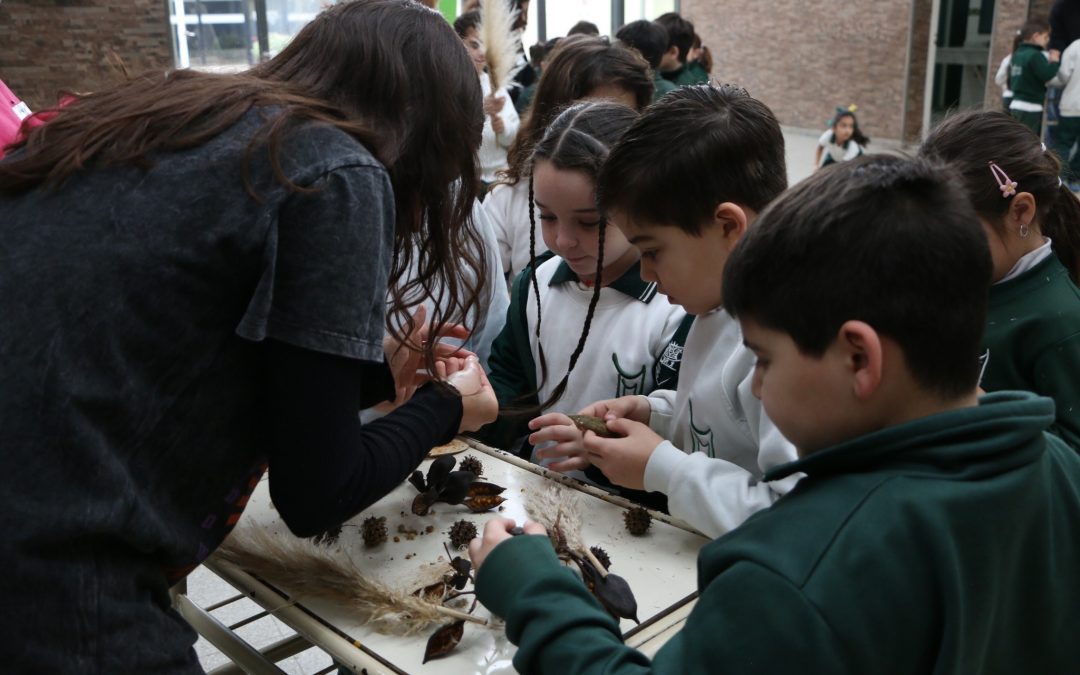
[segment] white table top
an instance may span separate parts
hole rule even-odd
[[[377,580],[392,587],[412,592],[438,571],[450,571],[443,545],[452,522],[462,519],[473,521],[479,530],[495,515],[522,521],[526,517],[525,502],[557,483],[545,471],[501,452],[479,446],[457,456],[458,460],[469,454],[483,461],[483,480],[505,487],[503,510],[472,515],[466,507],[437,503],[428,516],[412,515],[411,504],[418,491],[407,482],[345,525],[338,542],[329,549],[350,557]],[[325,599],[297,598],[297,607],[281,608],[290,589],[276,580],[258,580],[212,560],[209,566],[295,629],[349,667],[358,671],[448,674],[514,672],[510,661],[516,648],[508,642],[498,621],[487,627],[466,623],[462,641],[449,656],[422,664],[425,645],[434,628],[409,637],[375,633],[349,607]],[[657,520],[645,536],[631,536],[624,527],[621,507],[585,491],[569,491],[577,497],[583,517],[582,536],[587,545],[602,546],[612,558],[611,572],[624,577],[635,592],[642,628],[627,619],[620,624],[627,642],[651,654],[682,624],[696,597],[696,555],[707,539],[697,533]],[[253,494],[238,528],[258,527],[275,536],[292,537],[270,502],[265,478]],[[389,537],[388,542],[371,549],[364,546],[358,525],[369,516],[385,516]],[[423,533],[410,539],[397,531],[400,524],[407,530]],[[480,604],[473,615],[489,619],[488,611]],[[431,461],[427,459],[419,469],[425,473]],[[450,553],[467,557],[465,550]]]

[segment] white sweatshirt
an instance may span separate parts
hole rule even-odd
[[[503,268],[507,276],[508,286],[530,262],[529,251],[530,225],[528,207],[528,178],[524,178],[514,185],[496,184],[483,203],[483,210],[493,225]],[[540,255],[548,250],[538,229],[536,236],[536,256]]]
[[[1080,78],[1077,74],[1078,66],[1080,66],[1080,39],[1070,44],[1061,55],[1059,70],[1055,77],[1049,84],[1053,86],[1063,86],[1059,102],[1059,112],[1062,117],[1080,117]]]
[[[507,151],[515,138],[519,128],[520,120],[506,87],[500,87],[496,93],[496,97],[503,97],[504,101],[502,109],[498,113],[504,123],[504,132],[496,135],[490,116],[485,114],[481,146],[478,151],[478,160],[481,179],[489,184],[497,179],[497,172],[507,167]],[[492,91],[488,73],[481,73],[480,81],[485,99]]]
[[[666,493],[671,514],[683,520],[712,538],[730,531],[754,513],[769,506],[793,487],[802,474],[767,483],[760,481],[768,469],[797,460],[796,448],[779,433],[751,390],[755,356],[744,344],[739,324],[722,308],[697,317],[686,340],[677,391],[659,390],[647,396],[652,411],[649,425],[667,440],[656,447],[645,469],[644,489]]]

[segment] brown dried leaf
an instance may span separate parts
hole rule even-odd
[[[497,495],[481,495],[467,498],[464,503],[472,512],[477,513],[488,511],[502,504],[506,499]]]
[[[569,415],[569,417],[576,427],[583,431],[592,431],[601,437],[608,438],[615,438],[618,436],[611,432],[602,418],[592,416],[580,415]]]
[[[441,627],[428,639],[423,662],[442,657],[450,653],[459,643],[463,635],[464,619]]]
[[[505,491],[504,487],[491,483],[480,481],[475,481],[469,485],[467,493],[468,497],[498,495]]]

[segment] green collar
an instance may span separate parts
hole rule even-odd
[[[643,281],[640,276],[640,262],[636,261],[623,275],[607,286],[647,304],[657,295],[656,284]],[[559,265],[549,282],[549,287],[571,281],[578,282],[579,278],[564,260],[560,260]]]

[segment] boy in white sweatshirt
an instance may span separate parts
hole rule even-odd
[[[768,107],[737,88],[702,85],[681,88],[649,108],[625,135],[602,167],[596,195],[604,213],[641,251],[641,278],[656,282],[660,291],[696,317],[682,352],[664,356],[681,364],[678,388],[596,402],[580,412],[608,419],[608,428],[620,437],[608,439],[580,432],[565,415],[549,414],[532,420],[530,442],[557,441],[544,454],[567,459],[550,467],[559,470],[580,469],[592,463],[617,485],[666,493],[670,512],[713,538],[733,529],[753,513],[766,508],[793,487],[799,476],[768,483],[761,480],[768,469],[797,459],[795,448],[778,432],[750,390],[756,359],[745,346],[738,324],[721,306],[724,262],[758,212],[786,188],[784,141],[778,122]]]

